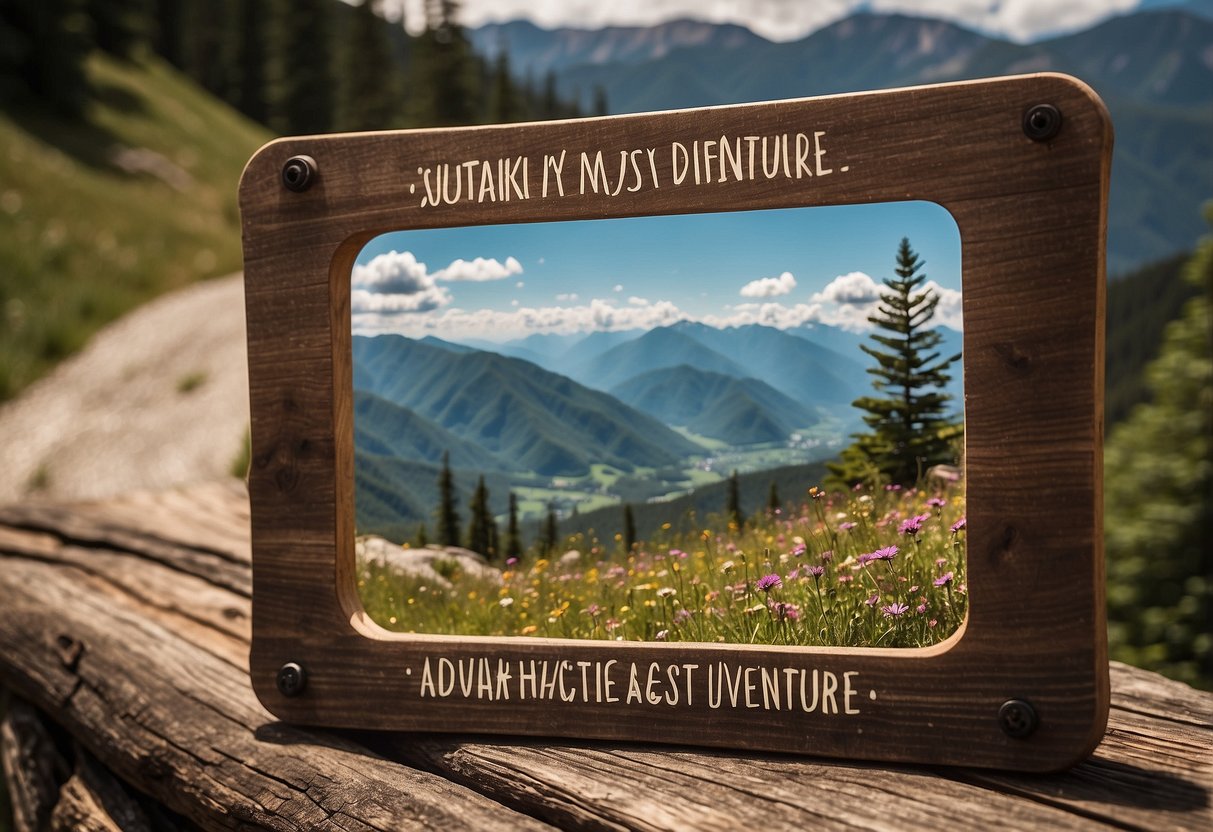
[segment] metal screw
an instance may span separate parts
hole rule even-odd
[[[301,665],[295,662],[288,662],[279,669],[276,679],[277,688],[282,695],[289,698],[300,695],[305,689],[307,682],[307,674]]]
[[[1062,115],[1058,108],[1050,104],[1038,104],[1028,109],[1023,118],[1023,129],[1026,136],[1036,142],[1046,142],[1054,138],[1060,132],[1062,125]]]
[[[305,155],[292,156],[284,165],[281,174],[283,184],[287,189],[296,192],[302,192],[308,189],[312,184],[316,174],[316,162],[312,157]]]
[[[1011,699],[1007,701],[1000,707],[998,716],[1001,728],[1008,736],[1018,739],[1026,738],[1034,732],[1038,725],[1038,717],[1034,709],[1026,700]]]

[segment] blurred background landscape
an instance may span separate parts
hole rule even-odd
[[[243,164],[260,145],[277,135],[565,118],[824,94],[1040,71],[1068,71],[1092,85],[1109,106],[1116,131],[1108,238],[1106,525],[1113,655],[1208,688],[1213,682],[1213,460],[1213,334],[1210,322],[1213,262],[1205,204],[1213,194],[1213,3],[1116,0],[1053,11],[1050,3],[834,3],[819,20],[805,17],[798,4],[755,3],[711,20],[694,19],[677,3],[617,4],[616,17],[586,4],[424,2],[400,6],[323,0],[5,0],[0,13],[0,499],[97,498],[136,488],[155,488],[243,471],[247,410],[236,188]]]

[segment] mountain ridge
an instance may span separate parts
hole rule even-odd
[[[1117,130],[1109,211],[1108,272],[1113,276],[1188,249],[1205,231],[1200,207],[1208,197],[1207,183],[1213,180],[1213,44],[1213,20],[1183,8],[1154,8],[1108,19],[1079,32],[1022,44],[980,33],[954,23],[923,17],[862,12],[821,28],[799,40],[777,43],[756,36],[721,57],[720,48],[682,43],[659,55],[563,66],[558,85],[563,94],[604,88],[612,113],[637,112],[840,93],[1053,70],[1075,75],[1095,87],[1110,109]]]

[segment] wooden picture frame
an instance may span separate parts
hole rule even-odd
[[[250,161],[241,181],[252,430],[250,475],[254,588],[251,679],[263,704],[284,721],[346,728],[519,734],[690,744],[878,760],[1039,770],[1057,770],[1085,757],[1103,736],[1109,703],[1102,540],[1102,426],[1105,233],[1112,131],[1105,107],[1088,87],[1067,76],[1044,74],[880,92],[649,114],[517,125],[287,138],[267,144]],[[932,200],[952,212],[962,244],[969,612],[960,630],[935,647],[901,650],[484,638],[388,633],[366,617],[355,589],[350,277],[355,258],[367,241],[384,232],[423,228],[897,201]],[[782,135],[789,160],[775,179],[720,163],[719,176],[678,175],[673,145]],[[426,195],[425,170],[470,161],[515,167],[504,191],[433,204]],[[422,669],[441,660],[470,662],[491,681],[442,697],[422,688]],[[740,674],[750,699],[710,706],[707,687],[711,670]],[[802,685],[821,685],[818,707],[771,707],[773,678],[789,706]],[[582,152],[591,163],[601,151],[608,181],[576,176]],[[638,161],[637,187],[613,182],[619,159]],[[632,674],[639,674],[640,701],[626,699]]]

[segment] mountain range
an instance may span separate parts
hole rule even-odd
[[[432,336],[416,340],[397,335],[353,336],[356,476],[358,527],[404,537],[430,517],[437,500],[436,482],[445,455],[464,494],[485,474],[498,513],[507,492],[522,487],[551,491],[557,482],[576,482],[583,492],[641,501],[694,487],[688,469],[717,454],[771,453],[830,418],[835,436],[856,426],[856,413],[849,403],[870,388],[861,362],[825,344],[854,352],[862,337],[821,323],[782,331],[760,325],[720,328],[684,321],[655,329],[568,335],[534,335],[505,344],[449,342]],[[961,333],[941,327],[947,355],[959,350]],[[600,476],[604,467],[614,472],[604,480]]]
[[[523,20],[472,29],[473,42],[488,55],[507,48],[516,71],[534,76],[554,69],[562,94],[587,96],[595,87],[605,89],[612,113],[634,112],[819,95],[1044,71],[1068,72],[1091,84],[1108,104],[1116,129],[1109,222],[1109,273],[1114,275],[1189,248],[1205,229],[1200,210],[1213,180],[1213,21],[1184,10],[1158,9],[1112,18],[1082,32],[1028,44],[1011,43],[944,21],[893,14],[858,13],[793,42],[776,43],[736,26],[679,20],[653,27],[614,27],[595,31],[572,29],[545,30]]]

